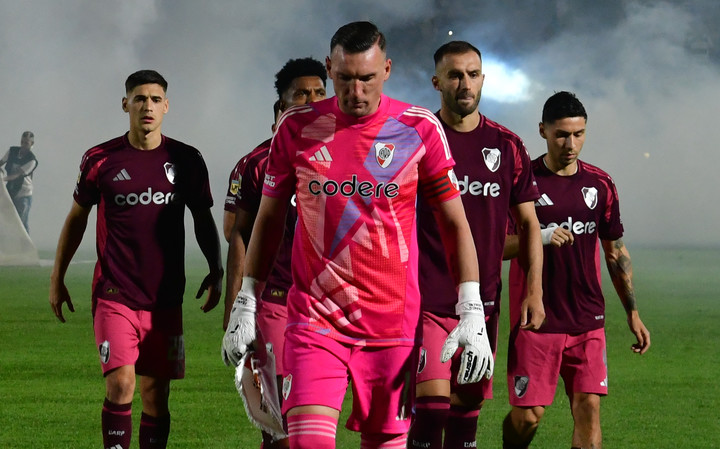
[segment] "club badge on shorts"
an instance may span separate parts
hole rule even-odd
[[[100,358],[101,363],[106,364],[109,362],[110,354],[110,348],[109,341],[106,340],[98,347]]]
[[[522,398],[526,394],[529,382],[528,376],[514,376],[514,392],[518,398]]]

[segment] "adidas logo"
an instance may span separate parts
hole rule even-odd
[[[123,449],[123,447],[119,444],[117,444],[107,448],[108,449]]]
[[[547,194],[543,193],[541,197],[535,202],[535,206],[550,206],[554,205],[554,204]]]
[[[131,178],[127,171],[123,168],[113,179],[113,181],[123,181],[130,180]]]
[[[309,161],[314,162],[332,162],[333,160],[326,147],[326,146],[323,145],[318,151],[316,151],[314,155],[309,158]]]

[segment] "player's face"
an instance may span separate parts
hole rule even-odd
[[[27,135],[23,134],[21,138],[21,147],[25,149],[29,149],[33,146],[34,142],[34,138]]]
[[[391,60],[387,59],[384,51],[376,44],[366,51],[359,53],[346,53],[340,45],[336,45],[331,54],[326,60],[327,69],[329,76],[332,80],[334,89],[341,111],[347,114],[358,117],[364,116],[374,113],[379,105],[384,83],[390,76],[391,66]]]
[[[141,130],[147,134],[160,129],[164,115],[168,112],[168,100],[162,87],[158,84],[145,84],[136,87],[131,91],[127,95],[122,101],[123,110],[129,114],[130,122],[130,129],[136,131]]]
[[[436,67],[436,73],[432,80],[434,86],[441,94],[442,106],[463,118],[468,115],[476,112],[480,100],[484,77],[481,60],[477,53],[471,51],[460,54],[445,54]]]
[[[302,76],[294,79],[289,87],[283,94],[281,107],[283,110],[290,106],[303,105],[324,99],[326,96],[326,90],[321,78],[317,76]]]
[[[539,130],[542,137],[546,139],[549,161],[554,167],[561,168],[576,164],[579,155],[583,147],[586,133],[586,119],[583,117],[567,117],[551,123],[540,123]]]

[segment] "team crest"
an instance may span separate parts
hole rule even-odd
[[[230,193],[233,195],[237,195],[240,185],[240,180],[236,180],[234,178],[231,182],[230,189]]]
[[[597,205],[598,197],[598,190],[594,187],[583,187],[582,190],[583,197],[586,204],[592,211]]]
[[[426,350],[423,346],[423,348],[421,348],[418,366],[417,373],[422,373],[426,365]]]
[[[451,183],[455,189],[459,191],[460,189],[459,183],[456,175],[453,168],[448,171],[448,177]]]
[[[164,165],[165,173],[168,180],[171,184],[175,184],[175,179],[176,173],[174,164],[170,162],[166,162]]]
[[[282,395],[285,400],[287,400],[292,388],[292,382],[293,378],[292,374],[288,374],[283,380],[282,391]]]
[[[105,340],[98,348],[101,362],[104,364],[107,364],[109,360],[110,356],[110,350],[109,345],[110,347],[109,341]]]
[[[374,147],[375,147],[376,159],[381,168],[387,168],[390,164],[393,158],[395,148],[395,144],[376,143]]]
[[[518,398],[522,398],[526,394],[528,385],[529,384],[529,380],[528,376],[514,376],[514,392]]]
[[[491,172],[496,172],[500,165],[500,157],[501,155],[499,149],[495,148],[483,148],[482,152],[484,159],[485,164]]]

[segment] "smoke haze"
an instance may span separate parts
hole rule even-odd
[[[714,175],[720,161],[720,126],[715,124],[720,96],[720,58],[718,54],[720,14],[714,0],[585,2],[528,0],[488,1],[415,0],[336,2],[314,0],[250,2],[242,1],[141,0],[103,1],[1,0],[0,5],[0,84],[3,94],[0,151],[17,144],[24,129],[35,132],[35,152],[39,160],[30,220],[31,235],[39,248],[53,250],[70,205],[81,156],[90,147],[126,132],[129,118],[120,110],[125,78],[137,69],[154,68],[167,77],[170,109],[164,121],[163,133],[199,148],[207,161],[215,200],[214,213],[220,229],[227,176],[238,159],[271,134],[274,73],[290,58],[312,56],[322,61],[328,53],[330,37],[339,26],[354,20],[373,20],[386,35],[394,71],[384,90],[387,95],[437,110],[440,96],[431,88],[432,54],[440,44],[453,39],[467,40],[482,50],[487,74],[480,111],[522,136],[533,158],[544,152],[545,144],[536,131],[544,100],[557,90],[575,91],[588,111],[588,134],[582,158],[610,172],[618,186],[628,245],[720,245],[720,208],[712,201],[720,183]],[[529,84],[520,99],[507,103],[491,93],[502,88],[503,80],[487,69],[493,61],[525,75]],[[87,231],[83,245],[93,245],[94,221]]]

